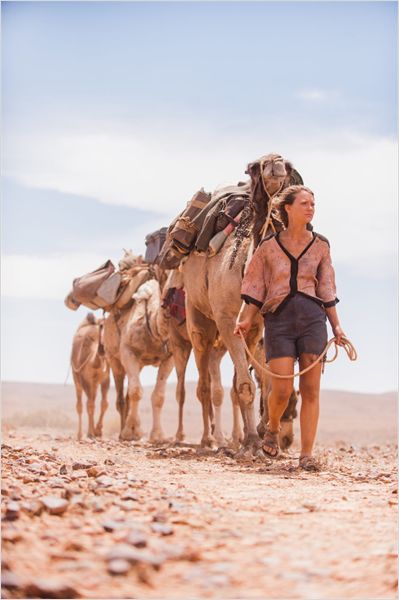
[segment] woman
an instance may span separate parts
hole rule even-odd
[[[342,345],[343,334],[335,306],[337,302],[334,271],[331,261],[329,243],[325,237],[313,232],[309,226],[313,218],[315,210],[314,193],[303,185],[295,185],[287,188],[280,196],[277,207],[284,229],[279,233],[268,236],[259,245],[250,262],[242,284],[242,297],[246,304],[238,317],[235,330],[238,336],[240,331],[246,336],[259,309],[264,316],[266,360],[272,372],[282,375],[293,375],[295,359],[299,360],[300,371],[312,364],[323,351],[327,343],[326,316],[329,320],[338,345]],[[312,456],[318,423],[320,382],[322,362],[318,362],[316,366],[301,376],[299,385],[302,401],[300,417],[301,441],[300,466],[307,470],[318,470],[318,463]],[[272,385],[268,400],[269,420],[262,447],[264,454],[273,458],[279,454],[279,441],[280,420],[286,408],[293,386],[293,378],[281,379],[272,377]]]

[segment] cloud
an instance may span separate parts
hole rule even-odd
[[[314,88],[312,89],[306,89],[298,91],[295,95],[299,99],[311,102],[316,103],[327,101],[336,100],[340,94],[335,90],[326,90]]]
[[[17,298],[64,299],[71,289],[73,279],[95,269],[103,263],[108,257],[94,254],[77,254],[54,255],[47,257],[40,257],[25,255],[13,255],[3,256],[1,277],[2,283],[2,295]],[[119,257],[111,257],[116,267]]]
[[[385,137],[360,136],[347,132],[313,132],[289,137],[271,129],[268,135],[266,131],[213,131],[199,124],[178,128],[173,122],[163,128],[153,123],[152,127],[138,127],[133,131],[108,133],[30,134],[7,137],[4,154],[4,173],[25,185],[91,197],[108,204],[125,205],[157,211],[165,224],[182,209],[195,191],[201,187],[211,191],[221,184],[235,182],[246,177],[244,170],[249,161],[269,151],[280,152],[294,162],[307,184],[315,191],[317,206],[315,228],[331,239],[335,258],[368,270],[372,258],[377,272],[385,259],[396,253],[397,182],[397,152],[395,140]]]

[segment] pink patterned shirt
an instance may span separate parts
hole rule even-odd
[[[331,260],[329,243],[327,239],[319,234],[313,232],[313,237],[311,241],[302,252],[298,258],[292,256],[280,241],[278,233],[264,239],[257,248],[250,262],[242,283],[241,296],[246,303],[252,303],[258,306],[262,313],[274,312],[283,306],[283,302],[297,293],[307,296],[326,308],[333,306],[339,301],[336,296],[335,275]]]

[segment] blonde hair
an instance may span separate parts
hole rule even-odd
[[[303,185],[293,185],[284,189],[276,201],[276,209],[280,219],[286,229],[288,226],[288,215],[285,206],[293,204],[298,193],[302,191],[305,191],[309,193],[314,197],[313,191],[307,187]]]

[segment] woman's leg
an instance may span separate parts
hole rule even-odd
[[[319,416],[320,381],[322,368],[322,363],[319,363],[309,371],[301,376],[299,386],[301,397],[300,426],[301,430],[301,457],[306,456],[311,456],[316,436]],[[300,371],[311,364],[317,359],[317,355],[314,354],[302,353],[299,359]]]
[[[288,404],[293,387],[293,378],[281,379],[271,377],[271,390],[268,399],[268,409],[269,413],[268,428],[270,432],[278,432],[280,428],[280,420]],[[274,373],[282,375],[291,375],[294,371],[294,357],[283,357],[281,358],[271,359],[268,364],[270,368]],[[264,445],[265,450],[268,451],[269,447]]]

